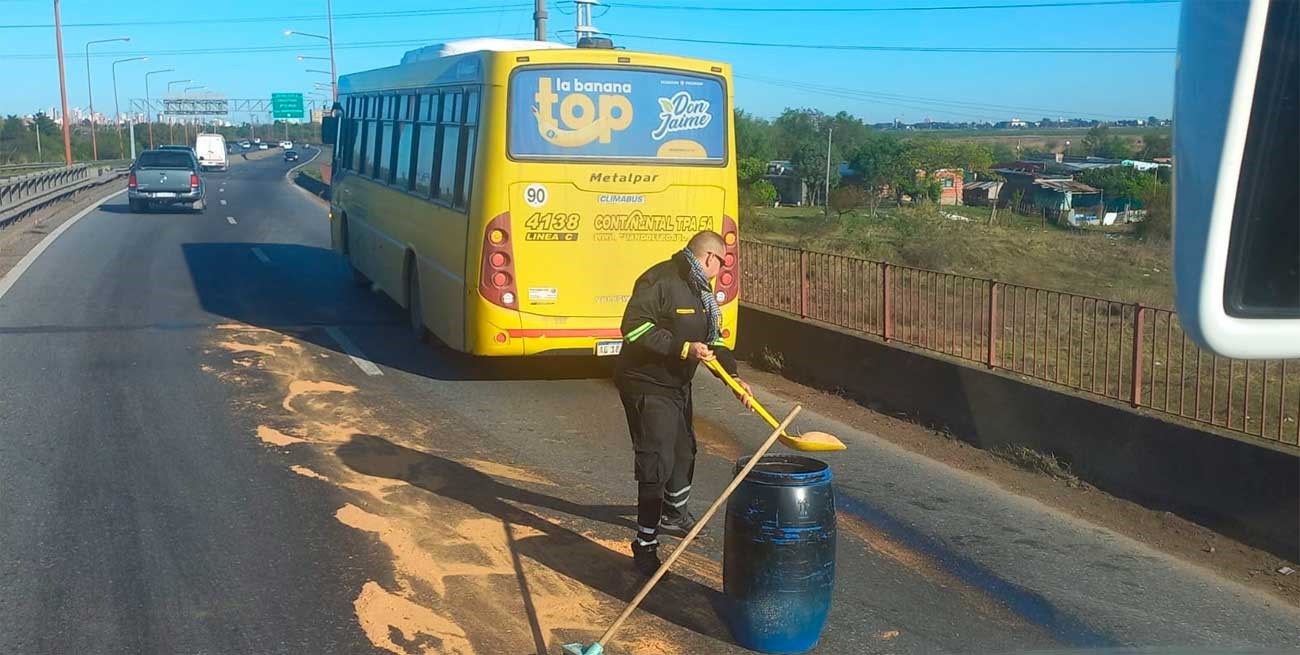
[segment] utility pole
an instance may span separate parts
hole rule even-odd
[[[65,155],[65,165],[72,166],[72,152],[70,140],[70,128],[68,112],[66,82],[63,52],[59,6],[59,0],[53,0],[54,15],[60,89],[62,113],[62,126]]]
[[[548,17],[545,0],[535,0],[534,22],[535,26],[534,33],[534,40],[539,41],[547,41],[547,19]]]
[[[36,139],[36,143],[38,152],[38,160],[43,159],[42,149],[40,135],[40,124],[38,120],[35,124]]]
[[[825,194],[824,202],[825,204],[825,214],[828,218],[830,211],[829,202],[829,177],[831,166],[831,153],[833,129],[833,124],[828,127],[828,140],[826,161]]]

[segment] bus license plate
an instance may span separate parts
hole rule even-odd
[[[597,356],[615,356],[620,354],[623,342],[620,340],[612,341],[597,341],[595,355]]]

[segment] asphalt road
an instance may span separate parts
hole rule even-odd
[[[635,589],[617,548],[632,514],[629,456],[621,408],[601,364],[473,361],[413,339],[397,306],[352,283],[346,266],[330,252],[323,206],[286,182],[280,157],[246,162],[235,156],[230,172],[210,174],[207,213],[128,215],[124,195],[112,199],[60,236],[0,300],[0,653],[480,653],[555,650],[564,639],[592,639],[602,626],[566,623],[547,610],[547,587],[568,585],[597,599],[583,608],[608,621]],[[855,428],[806,412],[801,425],[840,434],[851,450],[832,456],[840,513],[837,585],[832,613],[818,653],[1012,652],[1135,646],[1300,649],[1300,612],[1276,600],[913,454]],[[707,609],[716,598],[722,523],[718,520],[699,546],[701,571],[654,593],[640,631],[664,637],[622,646],[643,653],[738,653]],[[700,459],[693,496],[698,513],[726,482],[732,458],[757,446],[767,431],[711,379],[696,382]],[[467,537],[445,549],[434,537],[452,530],[463,537],[477,517],[504,525],[513,571],[455,569],[440,578],[423,575],[489,538]],[[491,598],[500,614],[480,625],[457,612]],[[758,389],[763,400],[783,410],[789,404]],[[321,389],[352,402],[327,403]],[[589,536],[614,545],[590,548]]]

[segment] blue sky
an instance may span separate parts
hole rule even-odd
[[[981,48],[1172,48],[1177,44],[1178,3],[1100,6],[854,13],[759,13],[674,10],[650,5],[705,5],[713,7],[897,7],[1023,4],[1032,0],[627,0],[627,7],[610,0],[594,23],[628,49],[657,51],[722,60],[735,65],[737,106],[768,117],[789,106],[810,106],[829,112],[845,110],[873,121],[967,120],[1074,115],[1105,119],[1171,115],[1174,54],[922,52],[820,50],[677,42],[640,37],[656,37],[791,44]],[[297,61],[295,55],[325,56],[324,41],[282,35],[285,29],[324,33],[324,0],[225,0],[221,2],[111,3],[100,0],[62,0],[69,105],[86,106],[85,41],[129,35],[132,42],[93,45],[91,62],[97,111],[112,111],[111,61],[146,54],[150,61],[119,64],[119,93],[124,111],[129,98],[144,96],[143,72],[172,67],[177,72],[152,77],[154,94],[169,79],[190,79],[230,98],[267,97],[274,91],[305,91],[328,77],[305,72],[306,67],[328,69],[328,61]],[[466,0],[457,3],[404,0],[334,0],[337,58],[340,74],[394,64],[410,47],[471,36],[531,36],[531,0]],[[53,23],[50,0],[0,0],[0,113],[27,113],[59,103],[53,29],[15,29],[9,26]],[[572,42],[573,8],[568,1],[550,0],[552,38]],[[406,11],[424,14],[357,18],[348,15]],[[203,22],[162,25],[139,23],[173,19]],[[131,25],[75,26],[75,23],[127,22]],[[196,48],[209,53],[167,54]],[[437,10],[478,12],[433,15]],[[253,53],[229,49],[271,48]]]

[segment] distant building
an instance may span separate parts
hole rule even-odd
[[[964,183],[962,192],[963,204],[974,206],[990,206],[999,201],[999,193],[1003,185],[1001,181],[989,180]],[[1000,204],[1005,204],[1005,201]]]
[[[960,205],[963,201],[964,172],[960,169],[941,169],[934,171],[933,176],[940,182],[941,188],[939,205]]]

